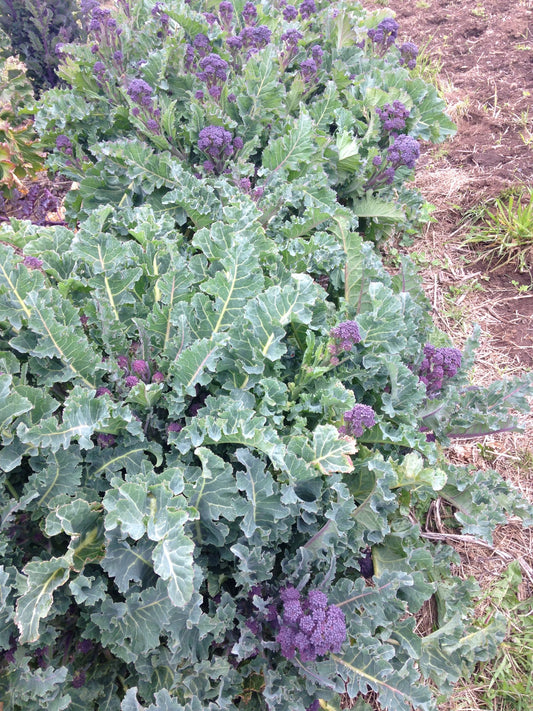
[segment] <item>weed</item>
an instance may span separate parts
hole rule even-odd
[[[480,257],[485,257],[494,262],[496,267],[516,261],[520,270],[526,270],[531,260],[531,254],[533,247],[533,189],[529,189],[529,202],[523,199],[525,191],[522,191],[516,200],[514,193],[496,200],[494,210],[481,215],[484,223],[480,226],[474,227],[467,236],[465,240],[467,244],[486,244],[487,248]]]
[[[484,6],[480,3],[478,3],[475,8],[471,10],[471,14],[477,17],[485,19],[487,18],[487,12]]]
[[[499,649],[498,655],[494,661],[482,664],[473,680],[481,694],[482,698],[489,708],[499,711],[528,711],[531,707],[531,695],[533,691],[533,678],[530,673],[533,666],[533,616],[531,610],[531,599],[519,602],[518,589],[522,579],[519,563],[515,561],[508,566],[501,579],[485,594],[490,606],[486,619],[488,623],[496,614],[503,614],[507,621],[507,636]]]
[[[421,78],[425,81],[434,85],[442,95],[442,86],[439,77],[441,73],[443,65],[442,60],[436,52],[434,47],[431,47],[433,37],[431,37],[419,47],[419,51],[416,65],[413,71],[413,75]]]

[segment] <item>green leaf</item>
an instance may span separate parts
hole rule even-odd
[[[38,424],[28,428],[23,422],[17,427],[17,434],[23,443],[29,443],[46,448],[50,448],[52,452],[56,452],[61,447],[67,450],[73,440],[77,440],[80,448],[91,449],[94,445],[90,438],[96,432],[105,428],[105,422],[109,411],[104,398],[95,398],[92,391],[85,390],[78,385],[72,390],[65,403],[61,423],[54,417],[47,418]]]
[[[352,206],[354,214],[361,218],[374,218],[384,220],[399,221],[405,219],[405,215],[402,209],[389,201],[381,200],[372,196],[366,196],[363,198],[353,201]]]
[[[12,381],[12,375],[2,374],[0,377],[0,431],[4,432],[15,418],[24,413],[29,412],[32,408],[32,404],[29,400],[11,389]]]
[[[113,578],[119,591],[123,593],[128,591],[130,581],[142,583],[153,575],[152,552],[155,544],[142,537],[135,545],[120,537],[120,529],[113,529],[107,532],[106,541],[106,550],[105,555],[100,562],[101,567]]]
[[[248,450],[238,449],[235,454],[238,461],[245,466],[245,472],[238,471],[236,475],[236,482],[239,489],[245,492],[247,500],[239,508],[239,513],[245,513],[241,526],[246,537],[250,540],[257,529],[264,536],[270,537],[273,530],[280,526],[280,521],[288,516],[289,510],[281,501],[281,495],[270,473],[266,471],[264,463],[252,455]]]
[[[91,619],[100,631],[101,644],[109,649],[118,657],[129,663],[137,661],[140,655],[144,655],[160,646],[160,636],[165,630],[172,607],[164,584],[161,580],[156,588],[149,588],[141,593],[132,593],[127,595],[125,602],[114,603],[109,596],[104,600],[100,607],[100,611],[92,614]]]
[[[285,170],[300,170],[310,160],[316,150],[312,139],[313,123],[306,111],[301,111],[300,116],[288,130],[285,135],[270,142],[263,152],[262,159],[263,167],[270,171]]]
[[[22,571],[23,575],[17,583],[21,595],[17,602],[16,608],[15,621],[20,632],[19,643],[34,642],[39,638],[39,623],[49,612],[53,602],[53,592],[67,581],[70,571],[70,566],[65,556],[44,561],[45,560],[32,561],[26,564]]]
[[[350,455],[358,451],[354,440],[346,438],[339,438],[338,430],[333,425],[319,425],[313,432],[312,443],[305,437],[292,437],[287,447],[312,466],[317,468],[320,473],[328,475],[337,472],[350,472],[354,469]]]
[[[37,496],[35,504],[39,507],[48,505],[53,498],[61,494],[75,495],[81,480],[81,467],[82,461],[79,453],[72,449],[55,451],[48,454],[45,465],[31,475],[24,488],[25,493],[35,492]]]

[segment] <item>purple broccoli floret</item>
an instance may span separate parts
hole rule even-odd
[[[245,22],[245,24],[249,26],[254,25],[257,19],[257,10],[255,5],[251,2],[247,2],[244,6],[242,13],[242,16]]]
[[[29,269],[41,269],[42,265],[43,265],[43,261],[36,257],[30,256],[25,256],[22,263]]]
[[[199,63],[200,71],[197,75],[200,80],[211,86],[220,82],[225,82],[227,78],[228,63],[217,54],[211,52],[210,54],[202,58]]]
[[[144,360],[138,359],[132,361],[131,368],[132,373],[138,376],[147,383],[150,378],[150,369],[149,364]]]
[[[178,433],[183,429],[183,425],[177,422],[172,422],[168,424],[167,429],[167,433],[173,432]]]
[[[299,8],[300,15],[302,19],[307,19],[317,11],[316,5],[314,0],[303,0]]]
[[[110,389],[109,391],[109,388],[101,386],[96,389],[95,397],[100,397],[106,394],[110,395],[111,396],[112,394]]]
[[[414,69],[416,65],[416,61],[419,51],[417,45],[411,42],[404,42],[399,48],[401,57],[400,58],[400,65],[406,65],[410,69]]]
[[[429,398],[436,398],[442,389],[445,382],[456,375],[461,366],[462,358],[462,353],[458,349],[445,347],[439,348],[427,343],[424,347],[424,357],[419,367],[418,375],[420,380],[426,385],[426,391]]]
[[[393,18],[386,18],[379,23],[376,28],[368,30],[368,36],[373,43],[379,54],[384,54],[387,49],[395,42],[397,36],[399,25]]]
[[[414,168],[417,160],[420,155],[420,148],[417,140],[411,136],[402,134],[395,137],[392,145],[387,149],[387,158],[395,169],[403,165],[409,168]]]
[[[331,330],[329,335],[334,340],[330,345],[329,349],[332,356],[337,356],[342,352],[347,351],[351,351],[353,346],[361,341],[361,338],[358,325],[356,321],[350,320],[352,321],[346,321],[339,324]]]
[[[298,11],[296,7],[292,5],[287,5],[283,10],[283,15],[284,19],[288,22],[292,21],[296,19],[298,15]]]
[[[146,108],[152,108],[152,100],[151,96],[153,92],[152,88],[148,83],[141,79],[133,79],[130,84],[127,92],[133,102]]]
[[[306,599],[302,599],[299,592],[293,586],[280,591],[280,596],[283,606],[281,626],[276,638],[281,647],[281,654],[290,660],[298,653],[302,661],[315,661],[317,657],[323,656],[329,652],[339,652],[346,637],[346,626],[344,614],[340,608],[332,604],[328,605],[327,595],[318,590],[311,590]]]
[[[300,72],[303,78],[305,83],[310,83],[316,81],[317,70],[317,66],[314,60],[309,58],[302,61],[300,65]]]
[[[99,433],[96,438],[98,446],[102,449],[110,448],[110,447],[114,446],[115,442],[115,438],[112,434]]]
[[[219,15],[221,24],[228,32],[231,27],[233,18],[234,9],[232,3],[225,0],[219,3]]]
[[[131,388],[138,384],[140,381],[138,377],[133,375],[130,375],[126,377],[124,381],[127,387]]]
[[[377,108],[376,111],[382,123],[383,132],[395,135],[405,129],[406,125],[406,120],[409,116],[410,112],[401,101],[395,100],[392,104],[386,103],[382,109]]]
[[[342,434],[354,437],[361,437],[363,433],[363,428],[369,428],[375,425],[376,420],[374,410],[369,406],[362,404],[356,404],[352,409],[344,413],[344,419],[345,425],[339,427],[339,433]]]

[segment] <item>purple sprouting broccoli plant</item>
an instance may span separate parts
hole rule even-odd
[[[213,172],[219,174],[223,171],[225,164],[228,158],[233,155],[235,151],[243,147],[243,140],[239,137],[233,138],[231,133],[220,126],[211,125],[206,127],[199,132],[198,148],[210,157],[204,164],[204,168],[209,172]]]
[[[136,385],[139,384],[140,380],[137,376],[133,375],[129,375],[125,377],[124,382],[127,388],[132,388]]]
[[[296,19],[298,15],[298,11],[296,7],[293,5],[288,4],[283,10],[283,14],[282,12],[284,19],[288,22],[290,22]]]
[[[106,449],[114,446],[116,441],[114,436],[110,434],[98,433],[96,438],[96,442],[98,446],[102,449]]]
[[[252,26],[256,24],[257,18],[257,9],[255,5],[251,2],[247,2],[244,6],[242,13],[242,17],[244,21],[247,26]]]
[[[386,103],[381,109],[377,107],[376,112],[380,119],[381,120],[383,132],[395,136],[406,128],[406,120],[410,117],[410,112],[400,100],[395,100],[392,104]]]
[[[405,166],[412,169],[415,165],[420,155],[420,149],[418,141],[411,136],[402,134],[395,137],[394,141],[387,151],[387,157],[389,161],[395,169],[401,166]]]
[[[220,23],[222,27],[225,31],[230,32],[232,28],[233,23],[234,9],[232,3],[227,1],[228,0],[223,0],[219,5],[219,17]]]
[[[343,352],[348,352],[352,350],[353,346],[361,341],[360,331],[357,322],[352,320],[343,322],[339,324],[331,330],[329,335],[332,340],[329,346],[329,350],[331,357],[332,365],[339,365],[338,355]]]
[[[427,343],[424,347],[424,357],[419,367],[418,374],[419,379],[425,384],[427,395],[430,399],[437,397],[447,380],[453,378],[461,367],[462,357],[461,351],[455,348],[443,347],[436,347]]]
[[[327,596],[319,590],[310,590],[306,599],[302,599],[298,590],[293,587],[288,587],[280,590],[280,596],[283,606],[280,628],[275,640],[280,644],[282,655],[288,659],[292,659],[298,654],[302,662],[314,661],[330,652],[339,653],[347,636],[345,616],[341,609],[333,604],[328,604]]]
[[[419,52],[417,45],[411,42],[405,42],[399,47],[400,55],[400,65],[405,65],[409,69],[415,69],[417,61],[417,57]]]
[[[284,43],[284,47],[280,54],[280,63],[282,71],[284,71],[298,52],[298,43],[303,37],[302,33],[295,29],[290,29],[281,35],[281,39]]]
[[[383,56],[386,52],[395,42],[399,27],[398,23],[392,18],[385,18],[374,28],[368,30],[367,34],[372,43],[375,53],[380,56]]]
[[[324,52],[320,45],[313,45],[311,48],[311,53],[312,57],[318,69],[321,65],[323,60]]]
[[[316,13],[317,9],[314,0],[303,0],[299,7],[300,18],[304,20],[309,18]]]
[[[23,260],[23,265],[30,269],[41,269],[43,264],[42,260],[36,257],[30,256],[25,256]]]
[[[118,25],[116,20],[111,17],[111,11],[96,4],[91,8],[88,24],[89,41],[92,42],[92,53],[97,54],[104,59],[112,57],[116,51],[121,51],[121,44],[120,37],[123,31]]]
[[[356,404],[352,409],[344,413],[344,425],[338,428],[339,433],[357,438],[363,436],[363,429],[373,427],[376,422],[374,410],[369,406],[362,404]]]
[[[132,373],[140,378],[145,382],[150,382],[150,367],[147,361],[141,359],[137,359],[132,361],[131,365],[131,369]]]
[[[200,59],[199,64],[200,71],[197,73],[197,77],[207,85],[209,95],[216,100],[219,100],[222,90],[222,86],[227,79],[228,63],[215,53],[210,53]]]
[[[141,79],[133,79],[129,85],[127,93],[135,105],[132,110],[133,115],[142,119],[146,129],[151,133],[156,134],[160,134],[159,118],[160,120],[160,110],[154,107],[153,96],[153,89],[148,83]]]
[[[56,137],[55,145],[57,149],[67,155],[72,156],[73,152],[72,144],[69,138],[65,134],[61,134]]]
[[[385,185],[391,184],[394,180],[396,169],[404,166],[411,169],[415,167],[416,162],[420,155],[420,149],[418,141],[411,136],[402,134],[398,135],[393,135],[393,142],[386,151],[385,158],[379,155],[374,157],[371,164],[377,169],[364,186],[365,190],[373,189],[377,189]]]
[[[148,83],[141,79],[133,79],[128,88],[127,93],[134,103],[144,108],[152,108],[153,102],[152,96],[153,90],[151,86]]]
[[[305,84],[315,84],[317,80],[317,66],[314,60],[309,57],[301,62],[300,67],[300,73],[303,79]]]

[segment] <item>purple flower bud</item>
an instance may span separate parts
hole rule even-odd
[[[112,434],[99,433],[96,438],[97,444],[101,449],[105,449],[114,446],[115,442],[115,438]]]
[[[99,78],[101,78],[101,77],[105,71],[105,65],[100,61],[96,61],[93,67],[93,74]]]
[[[243,148],[244,144],[243,139],[238,136],[233,139],[233,146],[235,150],[240,150]]]
[[[304,0],[301,4],[299,8],[300,15],[302,19],[308,19],[312,14],[316,13],[317,9],[314,0]]]
[[[355,437],[361,437],[363,433],[363,428],[369,428],[375,425],[375,411],[369,406],[361,404],[356,404],[351,410],[344,413],[345,426],[339,427],[339,433]]]
[[[339,324],[330,331],[330,336],[334,341],[329,348],[332,355],[337,355],[343,351],[351,351],[353,346],[361,341],[361,338],[358,325],[355,321],[346,321]]]
[[[139,378],[133,375],[130,375],[125,378],[125,383],[128,388],[132,388],[140,382]]]
[[[114,52],[113,56],[114,60],[118,62],[122,62],[124,57],[123,53],[119,50],[118,50]]]
[[[122,355],[121,355],[117,357],[117,363],[120,369],[121,368],[126,373],[129,369],[129,360],[126,356]]]
[[[163,373],[159,371],[157,371],[153,373],[152,378],[152,383],[162,383],[165,381],[165,377]]]
[[[208,90],[209,95],[213,98],[218,101],[220,98],[222,92],[222,88],[219,86],[210,86]]]
[[[295,6],[291,5],[287,5],[283,10],[283,15],[284,19],[288,22],[295,20],[298,15],[298,11]]]
[[[249,178],[243,178],[238,181],[238,185],[241,190],[246,193],[249,193],[251,190],[251,182]]]
[[[140,114],[140,108],[137,106],[136,106],[132,108],[131,112],[134,117],[138,117]]]
[[[375,167],[378,167],[382,165],[383,159],[381,156],[378,155],[373,158],[372,163]]]
[[[96,389],[96,397],[100,397],[106,394],[110,395],[111,397],[112,393],[111,392],[107,387],[101,386]]]
[[[99,45],[97,44],[93,44],[91,47],[91,53],[93,54],[97,54],[99,51]]]
[[[153,133],[159,133],[159,125],[157,121],[153,118],[149,118],[146,122],[146,126],[149,131]]]
[[[235,103],[237,100],[237,98],[235,94],[231,93],[229,95],[228,93],[227,99],[229,103]]]
[[[87,654],[89,652],[94,648],[94,644],[91,640],[87,639],[81,639],[79,643],[76,646],[77,651],[78,651],[83,654]]]
[[[86,676],[85,671],[79,669],[74,675],[72,681],[72,687],[76,689],[80,688],[84,686],[86,682]]]
[[[138,359],[132,361],[131,368],[132,373],[136,374],[146,382],[150,379],[150,371],[149,364],[144,360]]]
[[[32,256],[25,256],[22,263],[29,269],[41,269],[43,264],[42,260]]]
[[[178,433],[183,429],[183,425],[177,422],[170,422],[167,427],[167,431],[168,433],[173,432]]]
[[[254,25],[257,19],[257,10],[255,5],[251,2],[247,2],[244,6],[242,13],[242,16],[245,22],[245,24],[249,26]]]
[[[204,92],[201,90],[199,90],[195,92],[195,97],[196,99],[201,100],[204,98]]]

